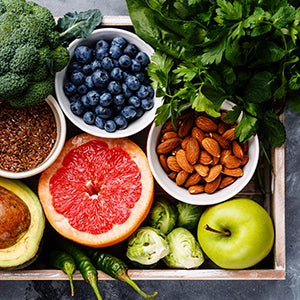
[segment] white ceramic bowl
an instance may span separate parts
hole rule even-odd
[[[190,194],[186,188],[178,186],[173,180],[171,180],[161,166],[156,152],[156,148],[162,127],[163,126],[157,126],[153,123],[150,129],[147,141],[147,155],[150,167],[154,177],[157,182],[162,188],[166,192],[174,198],[183,202],[195,205],[210,205],[220,203],[233,197],[239,193],[250,181],[256,169],[259,157],[259,141],[257,135],[249,139],[248,144],[248,149],[249,161],[243,168],[244,175],[236,180],[235,182],[228,186],[211,194],[204,193],[198,194]],[[232,103],[225,101],[221,108],[222,110],[228,110],[232,107]]]
[[[152,123],[154,119],[156,110],[161,104],[161,99],[159,99],[154,96],[154,107],[150,110],[145,112],[142,117],[130,123],[127,128],[110,133],[93,125],[89,125],[84,122],[82,118],[73,114],[70,108],[70,103],[63,90],[64,83],[68,80],[66,75],[67,65],[64,69],[56,74],[55,83],[55,88],[58,101],[64,113],[71,122],[82,130],[96,136],[110,138],[118,138],[130,136],[135,134],[142,130]],[[75,39],[69,46],[69,50],[71,58],[73,57],[76,46],[83,45],[91,46],[101,39],[111,41],[114,37],[121,36],[128,42],[136,45],[140,51],[147,53],[150,59],[155,50],[136,35],[133,33],[125,30],[114,28],[104,28],[95,30],[87,39]]]
[[[25,171],[19,172],[13,172],[0,169],[0,177],[3,177],[13,179],[18,179],[27,178],[35,175],[40,173],[50,166],[56,159],[60,153],[62,149],[65,142],[66,134],[66,124],[65,117],[59,105],[56,100],[53,96],[49,95],[46,99],[46,101],[50,107],[54,115],[56,123],[57,134],[56,141],[51,151],[47,157],[43,162],[33,169]]]

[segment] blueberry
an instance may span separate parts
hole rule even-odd
[[[89,75],[93,73],[94,69],[93,71],[92,66],[91,64],[85,64],[84,66],[83,64],[82,71],[85,75]]]
[[[109,57],[104,57],[101,64],[102,64],[102,68],[108,71],[112,70],[114,66],[113,60]]]
[[[109,53],[112,58],[117,59],[122,55],[122,51],[121,48],[115,45],[112,45],[109,50]]]
[[[137,73],[134,75],[138,78],[141,83],[143,83],[145,79],[145,74],[142,72],[138,72],[140,73]]]
[[[138,47],[137,49],[136,45],[129,43],[128,43],[126,47],[125,47],[123,51],[125,55],[126,54],[128,55],[132,58],[134,58],[138,52]]]
[[[110,76],[113,80],[120,81],[121,81],[123,77],[123,73],[122,69],[118,68],[120,67],[117,67],[113,68],[110,74]]]
[[[79,71],[77,72],[75,72],[71,74],[70,79],[73,84],[77,86],[78,86],[84,83],[85,79],[86,76],[81,72]]]
[[[130,106],[126,106],[122,109],[121,114],[128,120],[129,120],[133,119],[136,115],[136,110],[134,106],[128,105]]]
[[[117,46],[122,49],[124,48],[127,43],[126,40],[122,37],[120,36],[118,36],[114,38],[113,39],[111,43],[112,45]]]
[[[93,90],[91,91],[89,91],[86,95],[89,102],[91,106],[95,106],[99,104],[100,97],[99,93]]]
[[[125,68],[125,69],[130,67],[131,65],[131,58],[127,55],[126,54],[121,56],[120,55],[119,62],[120,67]]]
[[[111,132],[115,132],[117,128],[117,127],[116,123],[112,120],[107,120],[104,125],[104,130],[111,133]]]
[[[73,62],[72,62],[68,65],[67,70],[68,73],[71,74],[75,72],[81,71],[83,66],[79,62],[75,61]]]
[[[85,79],[85,83],[84,83],[87,87],[88,89],[92,89],[94,86],[93,79],[92,81],[92,76],[87,76]]]
[[[70,103],[70,108],[73,114],[78,115],[76,116],[80,116],[82,115],[84,111],[84,107],[81,101],[77,100]]]
[[[120,93],[122,94],[119,94],[114,96],[114,100],[113,101],[116,106],[118,106],[123,105],[125,101],[125,97],[124,94]]]
[[[91,66],[92,72],[96,71],[96,70],[101,68],[101,62],[98,60],[94,60],[91,62]]]
[[[86,124],[91,125],[93,125],[95,121],[95,115],[92,111],[89,111],[85,112],[83,116],[83,120]]]
[[[95,49],[95,54],[94,54],[96,59],[101,61],[103,58],[108,56],[109,55],[108,50],[109,49],[103,48],[99,48]]]
[[[135,58],[136,60],[140,62],[142,66],[145,66],[149,64],[150,60],[148,56],[145,52],[140,52],[142,51],[138,52]]]
[[[109,107],[104,107],[100,105],[99,105],[95,108],[95,112],[100,118],[105,119],[109,119],[112,115],[112,109]]]
[[[64,88],[64,93],[68,96],[74,95],[76,93],[77,89],[75,85],[71,82],[66,82],[64,85],[63,90]]]
[[[84,84],[81,85],[77,87],[77,92],[81,95],[83,95],[87,93],[88,89],[86,85]]]
[[[136,96],[131,96],[128,100],[128,104],[134,106],[136,108],[140,106],[141,105],[141,101],[140,98],[139,98]]]
[[[140,62],[135,59],[132,59],[131,70],[131,71],[136,73],[137,72],[141,71],[141,69],[142,67]]]
[[[108,83],[109,81],[109,77],[106,71],[97,69],[92,75],[91,74],[93,82],[96,88],[101,88],[105,87]]]
[[[154,104],[154,102],[152,98],[148,97],[146,98],[141,100],[141,107],[145,110],[147,111],[153,108]]]
[[[96,114],[95,120],[95,124],[98,128],[102,129],[104,128],[105,120],[103,119],[97,115]]]
[[[127,72],[123,70],[123,80],[126,81],[127,77],[131,75],[132,74],[130,74]]]
[[[122,105],[114,105],[114,112],[118,114],[119,113],[121,112],[124,106]]]
[[[147,97],[149,93],[148,88],[147,86],[143,85],[141,85],[141,86],[137,92],[136,93],[137,97],[141,98],[142,99]]]
[[[107,107],[111,105],[113,101],[113,98],[111,94],[107,92],[106,92],[102,94],[101,93],[99,104],[102,106]]]
[[[92,51],[89,47],[83,45],[81,46],[76,47],[74,53],[76,58],[78,62],[85,64],[91,62],[92,58]]]
[[[120,83],[117,81],[110,81],[108,85],[108,90],[111,94],[116,95],[121,93],[122,92],[122,88]]]
[[[112,60],[113,62],[114,67],[119,67],[119,63],[118,59],[114,59]]]
[[[140,107],[139,106],[136,110],[136,116],[134,117],[139,118],[144,114],[144,109]]]
[[[126,78],[125,82],[128,87],[133,91],[137,91],[140,87],[140,82],[137,77],[134,76],[134,75],[130,75]]]
[[[81,97],[81,94],[80,96],[77,92],[76,94],[69,97],[69,101],[72,102],[76,101],[80,101]]]
[[[109,49],[109,43],[105,40],[100,40],[96,43],[95,47],[96,49],[100,48],[104,48]]]
[[[128,123],[125,117],[121,115],[118,115],[113,119],[119,129],[125,129],[128,125]]]
[[[152,86],[150,85],[147,86],[148,90],[148,93],[149,91],[148,97],[153,98],[154,96],[154,90]]]
[[[85,108],[90,108],[91,107],[88,97],[87,99],[87,95],[83,95],[81,98],[81,102]]]
[[[122,91],[126,98],[128,98],[132,96],[133,94],[132,92],[125,83],[122,83]]]

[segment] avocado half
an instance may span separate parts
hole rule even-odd
[[[0,224],[0,269],[20,269],[25,267],[32,263],[37,258],[43,235],[45,226],[45,219],[42,207],[36,194],[25,184],[18,180],[13,180],[0,177],[0,213],[1,217]]]

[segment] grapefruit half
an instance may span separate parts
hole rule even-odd
[[[38,194],[48,221],[58,233],[67,238],[81,244],[93,247],[103,247],[110,246],[122,241],[131,235],[139,226],[148,214],[153,200],[154,190],[154,180],[145,154],[138,145],[126,138],[113,139],[101,138],[84,133],[74,137],[67,141],[61,153],[54,163],[40,175],[38,189]]]

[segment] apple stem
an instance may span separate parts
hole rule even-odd
[[[221,231],[211,228],[207,223],[204,227],[204,229],[208,230],[209,231],[221,234],[228,236],[232,235],[231,234],[231,232],[229,231]]]

